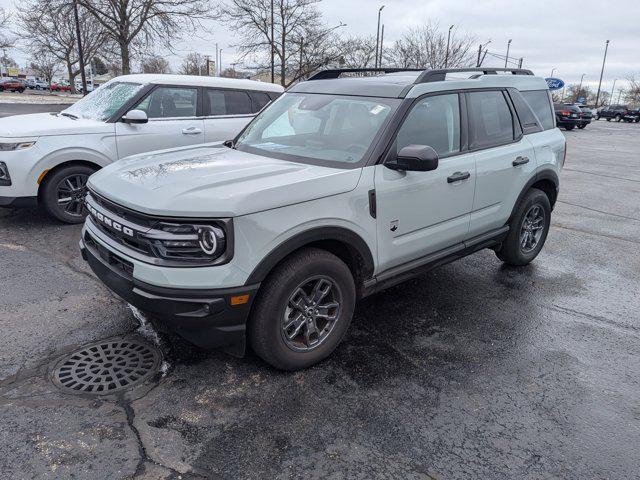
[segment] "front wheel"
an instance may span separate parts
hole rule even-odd
[[[615,118],[616,122],[620,122],[622,119],[623,118],[619,115],[616,115]]]
[[[573,125],[567,125],[569,126],[565,126],[565,130],[569,131],[574,129],[576,127]]]
[[[304,369],[321,361],[330,355],[342,340],[352,319],[356,296],[354,280],[348,267],[344,262],[329,252],[312,247],[296,252],[282,262],[261,285],[248,326],[248,337],[253,350],[265,361],[278,369],[287,370]]]
[[[582,124],[584,125],[579,125],[578,128],[580,129],[584,129],[586,126],[586,124]]]
[[[545,242],[549,230],[551,214],[551,206],[547,195],[539,189],[531,188],[522,200],[509,224],[510,230],[500,249],[496,253],[499,259],[510,265],[519,266],[527,265],[537,257]]]
[[[86,216],[85,201],[87,178],[97,170],[84,165],[71,165],[54,172],[51,176],[45,178],[45,182],[41,196],[46,211],[55,218],[63,222],[72,224],[81,223]]]

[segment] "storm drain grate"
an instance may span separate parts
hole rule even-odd
[[[56,366],[53,372],[53,380],[61,389],[74,393],[85,393],[99,395],[109,394],[128,389],[145,381],[157,373],[161,360],[160,352],[154,347],[140,340],[132,338],[123,338],[103,341],[83,348],[62,359]]]

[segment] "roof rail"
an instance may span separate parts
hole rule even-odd
[[[450,69],[424,70],[418,77],[414,83],[416,84],[443,81],[445,80],[448,73],[454,73],[475,72],[486,75],[496,74],[499,72],[511,73],[513,75],[534,75],[532,71],[525,69],[503,68],[452,68]]]
[[[355,68],[333,69],[321,70],[307,80],[316,80],[335,79],[340,77],[344,73],[371,73],[378,72],[383,73],[414,72],[424,72],[425,68],[391,68],[382,67],[378,68]]]

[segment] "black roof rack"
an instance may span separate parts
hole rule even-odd
[[[533,71],[525,69],[503,68],[458,68],[430,70],[422,68],[359,68],[329,69],[318,72],[307,80],[322,80],[339,78],[344,73],[375,73],[373,72],[386,73],[415,72],[422,72],[418,77],[414,83],[416,84],[440,81],[445,81],[447,73],[455,73],[474,72],[485,75],[496,74],[499,72],[510,73],[513,75],[533,75]]]
[[[424,72],[424,68],[385,68],[382,67],[378,68],[356,68],[334,69],[321,70],[307,80],[316,80],[335,79],[340,77],[344,73],[372,73],[376,72],[383,73],[392,73],[407,72],[411,71],[416,72]]]
[[[498,74],[498,72],[510,73],[513,75],[534,75],[532,71],[525,69],[503,68],[454,68],[450,69],[425,70],[419,75],[415,82],[416,84],[443,81],[445,80],[448,73],[455,73],[474,72],[485,75]]]

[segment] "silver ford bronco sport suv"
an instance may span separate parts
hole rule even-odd
[[[503,263],[525,266],[539,254],[547,236],[565,154],[565,138],[555,126],[553,108],[545,80],[526,70],[488,69],[414,71],[387,69],[326,70],[295,86],[262,111],[233,141],[167,150],[123,159],[90,176],[86,202],[88,213],[80,244],[83,255],[97,276],[118,295],[199,347],[223,347],[235,356],[244,354],[246,340],[261,358],[277,368],[291,370],[309,367],[330,355],[346,334],[357,300],[433,268],[485,248],[492,248]]]

